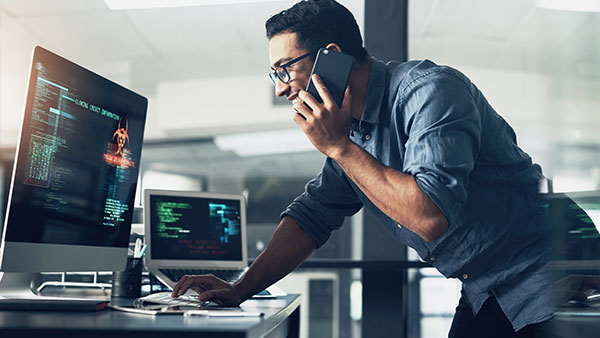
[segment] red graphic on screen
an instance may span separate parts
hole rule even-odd
[[[116,137],[117,144],[109,143],[107,147],[108,152],[104,154],[103,158],[108,165],[124,168],[129,168],[135,166],[135,162],[130,160],[131,154],[128,148],[125,148],[126,143],[129,144],[128,125],[127,119],[125,128],[122,128],[121,125],[122,118],[121,118],[118,125],[117,129],[113,135],[113,141]]]
[[[199,240],[179,239],[179,244],[186,247],[189,254],[193,255],[204,256],[210,255],[217,256],[224,256],[229,254],[229,251],[224,248],[220,245],[218,241],[212,240]]]
[[[121,128],[121,123],[122,117],[119,121],[118,128],[113,135],[113,140],[116,136],[117,140],[118,148],[116,154],[117,155],[122,155],[122,151],[126,141],[129,142],[128,129],[128,121],[126,121],[126,128]]]

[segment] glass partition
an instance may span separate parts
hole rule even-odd
[[[597,94],[600,90],[600,58],[598,58],[600,22],[599,8],[593,2],[575,1],[512,0],[502,1],[430,0],[432,1],[409,1],[409,59],[430,59],[439,64],[449,65],[465,73],[482,91],[493,107],[515,129],[520,147],[530,154],[542,167],[549,184],[544,188],[546,201],[564,200],[571,195],[576,204],[566,203],[550,212],[561,217],[560,232],[562,244],[586,242],[587,251],[579,250],[579,258],[596,259],[590,247],[597,242],[597,200],[600,187],[600,136],[597,132],[600,122],[600,99]],[[440,337],[447,334],[458,298],[458,285],[427,269],[410,272],[409,287],[413,301],[409,313],[415,320],[409,320],[409,337]],[[580,207],[585,210],[567,220],[567,213]],[[442,297],[440,290],[446,290],[457,297]],[[565,261],[562,267],[576,265],[572,258]],[[588,262],[581,262],[582,267],[590,268]],[[595,273],[588,269],[574,272]]]

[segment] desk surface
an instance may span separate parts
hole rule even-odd
[[[570,308],[566,309],[561,309],[553,318],[550,322],[548,338],[570,338],[574,337],[585,338],[595,338],[599,336],[600,328],[600,308],[581,308],[579,309]]]
[[[71,336],[80,336],[85,338],[96,337],[116,337],[120,336],[135,337],[185,337],[189,338],[204,337],[293,337],[298,335],[299,325],[299,311],[300,299],[298,295],[289,295],[273,299],[248,300],[240,306],[249,311],[260,311],[266,314],[261,318],[252,317],[240,318],[222,318],[195,316],[167,315],[155,316],[118,311],[109,309],[96,312],[6,311],[0,311],[0,337],[16,336],[23,338],[38,334],[54,336],[64,335]],[[113,299],[111,303],[116,303],[117,299]]]

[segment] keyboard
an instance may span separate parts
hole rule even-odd
[[[229,270],[219,269],[170,269],[162,268],[158,270],[171,280],[175,282],[179,281],[184,275],[195,275],[212,274],[221,279],[228,282],[235,282],[241,277],[245,270],[235,270],[227,269]]]
[[[171,292],[158,292],[135,300],[134,306],[141,308],[144,304],[149,303],[164,305],[177,306],[206,306],[214,304],[214,303],[206,301],[199,301],[197,297],[198,296],[184,295],[175,298],[171,297]]]

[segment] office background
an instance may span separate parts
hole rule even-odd
[[[253,258],[264,248],[284,206],[303,190],[304,183],[318,172],[325,157],[313,149],[291,119],[292,113],[288,103],[275,97],[269,76],[268,42],[264,35],[264,23],[268,16],[292,5],[295,1],[267,1],[245,4],[148,9],[111,10],[103,0],[0,0],[0,213],[4,214],[6,195],[22,115],[28,67],[33,46],[39,44],[149,98],[149,108],[139,187],[232,192],[244,192],[248,198],[249,254]],[[515,128],[519,143],[543,167],[545,175],[553,180],[553,191],[596,191],[600,189],[600,83],[600,8],[547,9],[551,1],[519,0],[409,0],[407,8],[407,47],[409,59],[429,59],[458,68],[473,80],[500,114]],[[303,292],[303,334],[314,336],[331,332],[332,336],[360,338],[363,315],[361,308],[361,269],[325,268],[300,270],[281,284],[289,291]],[[407,290],[406,332],[409,337],[445,337],[459,296],[460,283],[443,278],[431,268],[407,270],[407,280],[398,283]],[[364,237],[378,225],[361,213],[350,220],[315,257],[326,259],[418,259],[415,254],[400,247],[376,254],[364,252]],[[363,33],[365,29],[365,0],[340,1],[353,12]],[[577,6],[585,1],[562,1]]]

